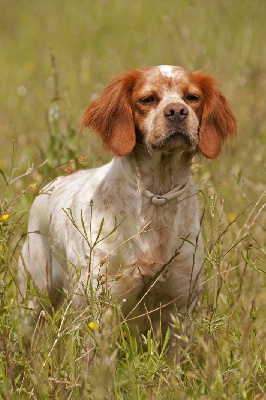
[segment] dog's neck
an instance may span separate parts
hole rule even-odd
[[[147,189],[153,193],[160,195],[162,195],[169,192],[175,188],[180,188],[188,183],[188,181],[191,175],[191,171],[192,155],[182,150],[178,150],[175,152],[169,153],[165,153],[158,151],[149,153],[144,145],[136,145],[136,146],[131,153],[123,158],[123,163],[131,177],[135,177],[135,180],[141,188]]]

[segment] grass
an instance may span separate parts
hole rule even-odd
[[[266,390],[265,311],[266,262],[265,161],[266,124],[264,94],[266,86],[265,4],[261,1],[198,1],[170,0],[166,3],[155,0],[129,2],[118,0],[38,2],[2,0],[0,22],[1,45],[0,128],[0,216],[0,398],[7,399],[209,399],[264,399]],[[110,327],[101,338],[97,323],[104,308],[104,299],[95,300],[94,307],[79,314],[71,306],[71,293],[63,308],[52,316],[41,315],[42,330],[37,329],[28,349],[21,341],[20,306],[17,299],[16,263],[27,225],[28,209],[38,191],[53,175],[65,173],[66,168],[93,167],[110,159],[95,136],[82,137],[77,126],[82,110],[113,76],[131,66],[140,67],[156,64],[182,65],[189,69],[203,69],[215,74],[237,117],[239,139],[227,145],[220,159],[216,161],[203,161],[195,170],[195,179],[199,184],[202,209],[202,225],[205,247],[205,279],[199,304],[193,317],[194,333],[191,344],[183,337],[185,352],[178,351],[176,364],[172,364],[149,333],[144,339],[146,348],[140,351],[122,323],[118,305],[112,304],[103,323]],[[94,368],[88,369],[81,359],[84,346],[91,339],[99,350]]]

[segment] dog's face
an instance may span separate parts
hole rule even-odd
[[[108,148],[117,156],[123,156],[131,152],[137,141],[143,143],[151,150],[170,152],[180,149],[190,152],[199,151],[209,158],[215,158],[219,155],[223,141],[231,134],[236,132],[236,122],[225,98],[215,85],[213,78],[200,72],[189,72],[180,67],[170,66],[159,66],[140,70],[133,70],[123,75],[118,76],[105,90],[102,95],[88,106],[83,115],[83,127],[90,126],[99,132]]]
[[[203,107],[203,95],[200,87],[194,84],[189,75],[185,70],[179,67],[163,66],[158,67],[153,67],[145,71],[136,83],[133,88],[130,101],[138,139],[147,145],[150,150],[174,151],[179,148],[190,151],[198,149],[199,138],[198,133],[202,115]]]

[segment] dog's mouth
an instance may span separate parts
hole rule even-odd
[[[179,130],[177,131],[171,131],[166,134],[163,138],[152,140],[148,145],[148,147],[152,150],[175,150],[179,149],[188,150],[192,150],[195,146],[192,141],[191,138],[188,133],[184,130]]]
[[[191,138],[186,130],[177,130],[179,131],[174,131],[167,134],[166,140],[174,140],[179,141],[181,140],[185,142],[189,145],[192,145],[191,140]]]

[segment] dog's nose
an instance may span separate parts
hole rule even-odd
[[[169,103],[164,109],[164,114],[167,119],[173,120],[177,120],[181,121],[185,119],[188,116],[189,112],[189,111],[186,105],[185,104],[177,103]]]

